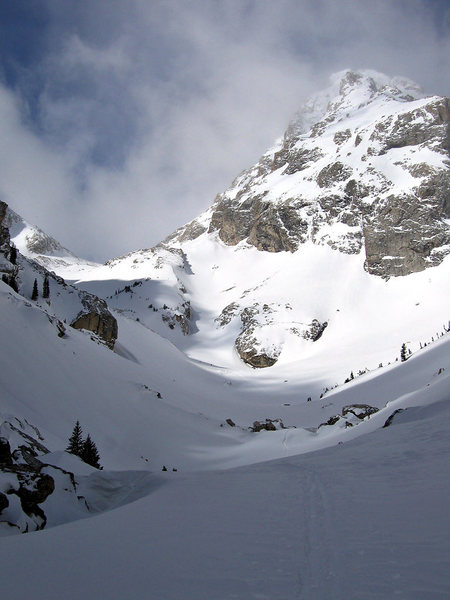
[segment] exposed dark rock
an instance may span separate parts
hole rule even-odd
[[[171,241],[175,239],[181,242],[195,239],[199,236],[206,231],[206,226],[201,225],[198,221],[194,220],[182,227],[181,227],[174,232],[163,240],[162,244],[169,245]]]
[[[303,170],[323,156],[322,152],[318,148],[310,149],[303,149],[291,148],[290,145],[285,143],[282,149],[275,154],[272,165],[272,172],[285,165],[287,165],[283,172],[284,174],[289,175]]]
[[[7,246],[9,250],[10,244],[10,239],[9,228],[6,223],[6,217],[8,205],[4,202],[0,200],[0,250],[6,246]]]
[[[255,368],[265,368],[275,365],[281,351],[281,347],[268,346],[260,339],[260,335],[263,330],[264,324],[270,324],[272,320],[271,314],[273,310],[269,305],[265,304],[261,306],[257,303],[249,307],[246,307],[240,314],[242,324],[242,328],[241,332],[235,341],[235,347],[239,355],[244,362]]]
[[[230,323],[231,321],[236,315],[239,309],[237,302],[232,302],[224,308],[219,316],[215,320],[220,326],[224,326]]]
[[[278,429],[286,429],[281,419],[266,419],[265,422],[255,421],[253,422],[253,426],[248,429],[254,432],[259,432],[263,430],[268,431],[275,431]]]
[[[401,409],[396,409],[388,418],[385,422],[383,426],[383,428],[389,427],[392,423],[396,414],[397,414],[404,411],[404,409],[399,408]]]
[[[231,427],[235,427],[235,425],[234,421],[230,418],[228,418],[227,420],[226,418],[226,423]]]
[[[2,431],[6,433],[13,432],[14,450],[11,451],[11,444],[6,438],[0,438],[1,443],[0,447],[1,451],[0,471],[7,474],[11,484],[6,490],[6,504],[0,493],[0,514],[0,521],[14,527],[17,533],[43,529],[47,523],[47,518],[41,505],[55,491],[55,479],[51,476],[57,472],[59,482],[63,473],[65,483],[61,482],[59,492],[69,492],[66,497],[68,502],[76,502],[76,482],[73,474],[60,468],[45,464],[45,454],[49,452],[34,435],[42,439],[38,429],[26,421],[15,418],[17,426],[8,421],[2,422]],[[7,496],[16,495],[20,502],[21,511],[17,511],[17,502],[12,512],[8,511],[8,507],[11,503]],[[17,445],[18,434],[24,442]]]
[[[105,301],[85,292],[80,292],[81,300],[84,307],[84,311],[80,312],[70,325],[76,329],[83,329],[91,331],[97,335],[105,342],[108,347],[112,349],[117,338],[118,332],[117,321],[109,311]]]
[[[190,322],[191,316],[191,310],[190,301],[185,301],[182,305],[177,307],[173,309],[168,307],[165,305],[163,306],[164,312],[161,316],[162,320],[168,325],[170,329],[175,329],[175,326],[179,326],[183,334],[184,335],[188,335],[191,330]]]
[[[389,196],[374,214],[367,216],[364,223],[364,234],[367,269],[369,273],[385,277],[410,274],[440,263],[444,256],[435,251],[450,243],[449,229],[442,226],[442,217],[448,214],[450,203],[450,191],[441,183],[450,181],[450,175],[442,173],[431,180],[436,183],[423,184],[417,190],[417,195],[404,197]],[[426,202],[422,202],[428,194],[434,194]]]
[[[12,459],[10,445],[7,439],[3,437],[0,437],[0,466],[8,466],[12,464]]]
[[[436,140],[440,141],[442,149],[448,151],[447,144],[447,135],[448,131],[445,127],[450,121],[449,101],[446,97],[423,107],[401,115],[397,116],[393,124],[389,121],[389,134],[382,139],[384,144],[382,154],[392,148],[399,148],[407,146],[417,145]]]
[[[342,412],[342,416],[345,416],[349,414],[352,414],[361,420],[379,411],[379,409],[375,407],[369,405],[363,404],[354,404],[348,405],[343,407]]]
[[[255,350],[246,351],[240,347],[238,342],[236,342],[236,347],[240,356],[244,362],[255,368],[265,368],[273,366],[277,361],[277,357],[270,356],[263,352],[259,353]]]
[[[344,166],[341,162],[335,162],[323,168],[320,172],[317,177],[317,183],[321,188],[328,187],[335,183],[347,180],[352,174],[352,170],[348,167]]]
[[[36,516],[43,521],[38,529],[44,528],[46,523],[46,517],[43,511],[38,505],[44,502],[50,494],[52,494],[55,488],[54,478],[46,474],[30,474],[23,470],[16,472],[20,483],[20,488],[14,492],[20,499],[23,511],[29,516]]]
[[[327,422],[321,423],[318,427],[318,429],[324,426],[330,426],[334,425],[341,419],[340,415],[336,415],[331,417],[330,417]]]
[[[9,506],[9,501],[6,495],[1,492],[0,493],[0,515],[2,511]]]
[[[293,252],[297,249],[300,241],[305,241],[308,228],[307,223],[301,219],[298,213],[298,206],[288,201],[277,205],[254,196],[240,204],[236,202],[231,202],[226,199],[220,199],[216,205],[212,215],[209,232],[218,231],[220,239],[228,245],[235,245],[244,240],[262,251],[276,252],[287,251]]]
[[[324,331],[328,324],[327,322],[320,323],[317,319],[313,319],[311,323],[302,327],[297,326],[291,328],[291,332],[307,340],[316,341],[321,337]]]
[[[345,129],[347,130],[338,131],[334,136],[333,141],[338,145],[342,144],[350,138],[352,134],[350,129]]]

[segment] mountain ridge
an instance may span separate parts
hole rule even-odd
[[[242,172],[227,191],[217,196],[214,205],[199,217],[166,238],[165,244],[179,244],[203,234],[216,232],[224,244],[234,245],[244,242],[269,252],[295,251],[308,239],[319,244],[325,243],[342,252],[356,253],[365,248],[367,271],[383,277],[408,274],[440,263],[450,250],[449,225],[442,220],[450,218],[449,174],[450,140],[450,111],[448,98],[422,97],[416,85],[406,80],[378,75],[379,85],[367,72],[345,71],[336,75],[330,88],[309,100],[291,123],[281,141],[262,156],[257,164]]]

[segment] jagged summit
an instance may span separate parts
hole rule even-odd
[[[165,240],[167,244],[179,244],[203,234],[216,234],[227,245],[247,244],[268,252],[297,251],[307,240],[319,245],[326,244],[339,251],[350,254],[365,251],[366,267],[369,273],[385,277],[410,274],[440,263],[450,249],[450,236],[447,220],[450,216],[449,177],[450,123],[449,99],[437,96],[425,97],[416,84],[404,78],[387,76],[373,71],[346,71],[333,75],[330,87],[309,99],[291,122],[283,138],[260,158],[258,163],[239,175],[228,190],[218,195],[213,206],[201,216]]]
[[[418,84],[406,78],[400,77],[391,77],[373,70],[355,70],[347,69],[333,74],[329,79],[330,83],[329,87],[309,97],[290,122],[285,137],[294,137],[308,132],[314,124],[321,120],[330,109],[336,113],[358,108],[362,103],[366,104],[378,96],[382,96],[402,102],[414,100],[424,97],[423,91]]]

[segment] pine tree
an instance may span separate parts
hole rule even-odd
[[[400,355],[401,361],[401,362],[405,362],[407,360],[408,356],[408,350],[405,343],[402,344]]]
[[[50,294],[49,281],[47,273],[44,278],[43,287],[43,292],[42,294],[43,298],[49,298]]]
[[[92,440],[89,433],[85,441],[84,441],[80,456],[83,461],[92,466],[99,469],[101,468],[99,463],[100,457],[97,448],[95,444]]]
[[[10,254],[10,258],[9,259],[11,263],[15,265],[17,260],[17,248],[16,250],[15,246],[11,246]]]
[[[66,450],[68,452],[81,457],[82,452],[84,444],[82,437],[82,430],[79,421],[77,420],[71,435],[69,439],[69,444]]]
[[[13,275],[9,276],[3,272],[2,277],[2,281],[8,285],[16,292],[18,292],[18,286],[14,276]]]
[[[34,281],[32,294],[31,297],[32,300],[37,300],[38,296],[38,292],[37,281],[36,278]]]

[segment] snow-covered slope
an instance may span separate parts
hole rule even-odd
[[[448,504],[449,488],[447,435],[449,421],[448,402],[402,412],[391,426],[349,443],[318,452],[234,470],[173,477],[168,474],[160,474],[150,495],[136,502],[92,519],[6,540],[0,545],[0,564],[9,566],[2,571],[2,598],[9,600],[33,596],[50,600],[106,597],[112,600],[149,597],[161,600],[188,598],[198,600],[252,599],[291,600],[364,600],[400,598],[404,600],[440,600],[448,597]]]
[[[76,269],[81,273],[98,265],[97,264],[80,258],[74,255],[71,251],[64,247],[56,240],[35,226],[28,223],[8,206],[4,220],[4,224],[8,227],[10,233],[11,241],[20,252],[24,256],[35,261],[49,270],[57,272],[62,277],[66,277],[67,271],[71,273]]]

